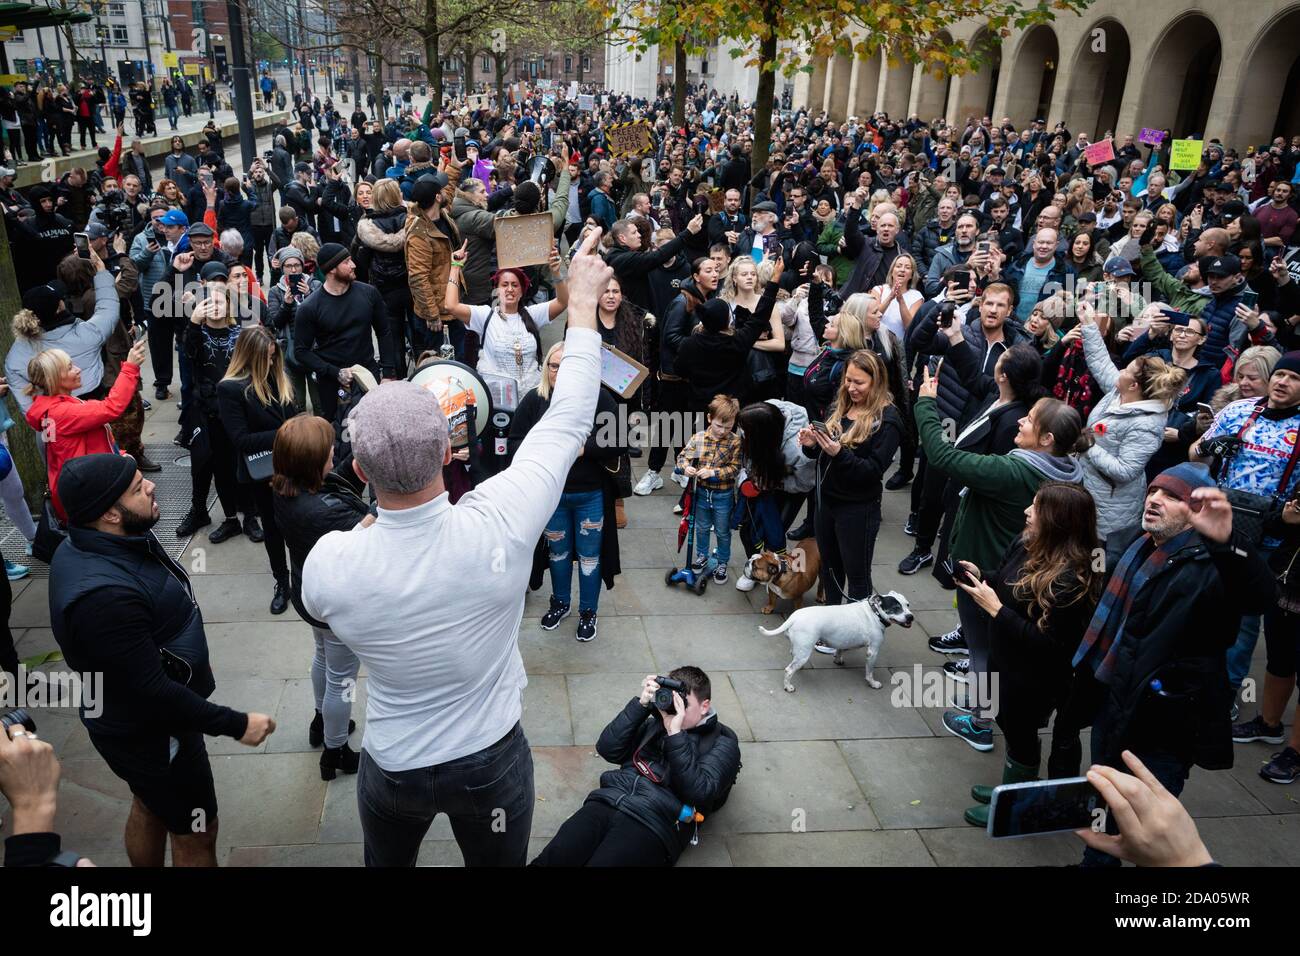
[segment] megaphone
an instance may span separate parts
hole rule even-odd
[[[533,158],[528,165],[528,179],[536,183],[544,188],[556,175],[556,169],[552,160],[546,156],[538,155]]]
[[[492,423],[493,409],[492,397],[487,385],[475,370],[458,362],[441,359],[424,362],[409,380],[433,393],[441,405],[449,423],[450,442],[453,448],[466,447],[487,431]]]

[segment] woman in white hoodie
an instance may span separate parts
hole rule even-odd
[[[1146,463],[1160,449],[1169,408],[1184,387],[1187,372],[1152,355],[1139,356],[1121,370],[1114,365],[1095,320],[1096,312],[1085,302],[1076,303],[1088,369],[1105,394],[1090,413],[1087,423],[1094,445],[1079,456],[1084,471],[1083,484],[1092,495],[1097,506],[1098,533],[1106,547],[1108,564],[1120,555],[1139,526],[1147,482],[1145,474]]]

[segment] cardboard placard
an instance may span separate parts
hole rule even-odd
[[[606,139],[610,155],[615,158],[648,154],[654,151],[653,126],[647,121],[641,120],[636,122],[612,124],[606,128]]]
[[[571,81],[569,85],[567,95],[569,99],[575,99],[579,94],[579,84],[575,81]]]
[[[1165,137],[1163,130],[1151,128],[1142,128],[1139,137],[1139,143],[1146,145],[1158,146],[1161,145]]]
[[[1203,140],[1180,139],[1171,142],[1170,170],[1195,170],[1201,162],[1204,143]]]
[[[498,268],[523,267],[542,264],[549,261],[554,240],[554,227],[551,214],[547,212],[526,215],[497,217],[494,221],[494,228],[498,262]]]
[[[489,105],[489,94],[471,94],[466,97],[467,108],[472,111],[486,109]]]
[[[601,383],[625,399],[630,399],[636,392],[649,374],[648,368],[613,346],[604,343],[601,354]]]
[[[1091,144],[1084,149],[1084,157],[1089,166],[1094,166],[1109,162],[1114,159],[1113,141],[1108,138],[1099,142]]]
[[[585,111],[590,112],[594,110],[595,103],[594,96],[587,94],[580,94],[576,96],[577,102],[577,108],[581,111]]]

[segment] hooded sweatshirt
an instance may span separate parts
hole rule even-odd
[[[1052,456],[1040,451],[1016,449],[1005,455],[981,455],[960,451],[947,441],[934,398],[922,397],[916,402],[915,413],[920,441],[930,464],[965,486],[950,535],[950,554],[953,564],[966,559],[986,573],[998,567],[1007,548],[1024,530],[1024,513],[1040,486],[1050,480],[1082,482],[1083,470],[1077,461],[1067,456]]]

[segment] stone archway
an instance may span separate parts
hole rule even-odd
[[[928,122],[936,117],[945,115],[951,83],[951,76],[945,71],[934,72],[921,69],[914,75],[912,93],[915,105],[914,111],[923,121]],[[953,42],[947,31],[941,31],[936,36],[936,42],[947,45]]]
[[[1147,57],[1147,69],[1143,84],[1137,126],[1171,129],[1175,138],[1204,133],[1219,74],[1221,47],[1219,33],[1213,22],[1200,13],[1190,13],[1170,25]],[[1276,102],[1275,95],[1269,101]]]
[[[1113,18],[1099,21],[1085,33],[1079,45],[1069,76],[1064,119],[1068,128],[1075,133],[1087,133],[1091,139],[1100,139],[1109,130],[1119,133],[1116,128],[1129,70],[1131,49],[1127,30]]]
[[[1036,118],[1051,120],[1047,115],[1050,106],[1060,59],[1059,45],[1055,31],[1049,26],[1041,24],[1030,29],[1022,38],[1013,60],[1012,71],[1003,110],[1018,126],[1024,126]]]
[[[968,116],[973,116],[977,122],[984,115],[992,115],[1002,63],[1001,41],[986,28],[981,28],[974,36],[969,45],[972,50],[981,50],[985,52],[984,62],[978,71],[961,77],[956,102],[949,102],[947,118],[949,122],[959,126],[964,125]]]
[[[1243,61],[1249,67],[1241,73],[1241,83],[1236,96],[1235,127],[1232,140],[1240,146],[1260,145],[1279,135],[1288,137],[1300,131],[1300,51],[1295,40],[1300,34],[1300,5],[1277,16],[1264,26]],[[1278,80],[1285,80],[1279,89]]]

